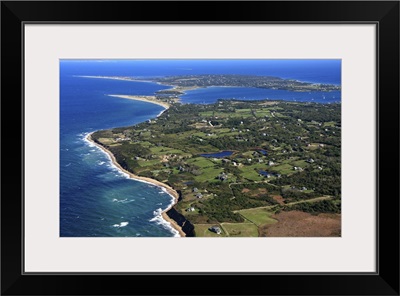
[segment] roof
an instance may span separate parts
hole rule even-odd
[[[209,230],[213,230],[218,231],[218,230],[221,231],[220,227],[216,226],[213,226],[209,228],[211,229]]]

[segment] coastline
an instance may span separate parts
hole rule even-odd
[[[99,148],[109,156],[113,165],[114,165],[120,170],[129,176],[129,178],[139,181],[151,184],[165,189],[168,194],[173,197],[173,201],[166,209],[162,211],[161,215],[163,219],[167,222],[171,224],[172,228],[175,229],[179,233],[180,237],[185,237],[186,235],[178,224],[166,214],[178,201],[179,195],[173,188],[166,184],[151,178],[143,177],[134,174],[128,171],[121,167],[119,163],[116,161],[115,157],[111,152],[101,145],[100,145],[94,141],[91,136],[93,132],[86,135],[85,139],[94,145]]]
[[[167,109],[171,106],[170,105],[169,103],[157,100],[156,96],[145,96],[129,95],[111,94],[107,95],[107,96],[134,100],[147,102],[151,103],[156,104],[165,108],[166,109]]]
[[[173,197],[174,201],[164,210],[161,213],[162,219],[171,224],[172,228],[176,230],[182,238],[186,236],[181,227],[172,219],[166,214],[178,201],[179,196],[177,192],[171,187],[163,183],[153,179],[144,177],[141,177],[131,173],[120,166],[111,152],[104,147],[98,144],[92,140],[91,135],[93,133],[89,133],[86,137],[86,140],[93,144],[104,152],[110,157],[113,164],[120,170],[128,175],[132,179],[143,182],[152,184],[165,189],[169,195]],[[107,96],[140,101],[156,104],[165,108],[157,117],[159,116],[171,106],[169,103],[158,100],[155,96],[126,95],[114,94],[110,94]],[[126,77],[95,76],[78,76],[85,78],[110,79],[116,80],[131,81],[148,82],[155,83],[152,81],[148,81],[138,80]],[[177,86],[170,86],[176,91]]]

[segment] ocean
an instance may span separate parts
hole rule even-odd
[[[107,154],[84,139],[87,134],[96,130],[133,125],[157,116],[164,108],[155,104],[107,96],[108,94],[151,95],[155,92],[169,87],[154,83],[86,78],[79,76],[114,76],[157,77],[174,75],[219,74],[266,75],[317,83],[341,84],[341,60],[335,60],[60,60],[60,237],[168,237],[179,236],[169,223],[162,219],[161,212],[169,206],[174,199],[159,187],[130,179],[113,165]],[[182,103],[196,103],[205,104],[215,102],[218,98],[251,100],[260,99],[274,99],[328,103],[341,101],[341,92],[311,92],[298,93],[289,91],[233,87],[211,87],[189,91],[182,97]]]

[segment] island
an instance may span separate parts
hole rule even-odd
[[[174,86],[176,88],[195,88],[215,86],[234,87],[248,87],[272,89],[302,92],[321,91],[336,91],[340,90],[340,86],[330,84],[312,83],[289,79],[284,79],[279,77],[269,76],[245,75],[236,75],[232,74],[228,75],[204,74],[206,75],[195,75],[171,76],[149,79],[152,81],[162,84]]]
[[[207,75],[156,78],[150,81],[174,86],[173,89],[160,91],[154,97],[114,95],[128,99],[138,99],[161,104],[167,109],[158,116],[138,125],[97,131],[89,135],[90,140],[110,154],[115,164],[135,178],[151,182],[164,187],[176,198],[175,203],[162,214],[183,236],[212,237],[341,236],[341,103],[323,104],[265,100],[259,101],[219,100],[213,104],[179,104],[179,96],[183,88],[205,87],[209,85],[241,85],[303,91],[322,91],[339,90],[338,86],[305,83],[271,77],[256,79],[252,76],[234,75],[215,75],[208,82]]]
[[[322,91],[326,92],[333,91],[338,91],[342,88],[338,85],[306,82],[290,79],[284,79],[279,77],[269,76],[245,75],[223,74],[204,74],[202,75],[186,75],[159,77],[148,77],[144,78],[127,76],[80,76],[78,77],[122,80],[127,81],[153,82],[158,84],[171,86],[171,89],[162,90],[157,92],[157,94],[162,95],[174,96],[176,97],[185,93],[184,91],[215,86],[226,87],[249,87],[269,89],[284,90],[300,92],[307,92]]]

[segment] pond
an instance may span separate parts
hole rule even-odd
[[[257,151],[264,155],[267,155],[267,151],[262,149],[261,149]]]
[[[263,170],[259,170],[259,174],[266,177],[267,176],[272,175],[272,174],[268,172]]]
[[[200,156],[210,158],[222,158],[231,156],[233,153],[233,151],[222,151],[220,152],[208,153],[200,154]]]

